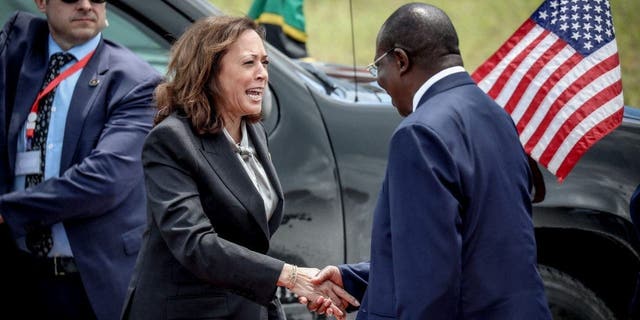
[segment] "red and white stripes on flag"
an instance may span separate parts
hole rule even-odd
[[[622,121],[624,108],[620,67],[609,4],[607,0],[548,0],[483,64],[471,75],[479,86],[510,114],[518,130],[521,143],[528,154],[555,175],[562,182],[588,148],[617,127]]]

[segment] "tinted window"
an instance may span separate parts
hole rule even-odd
[[[165,74],[168,61],[168,53],[170,45],[156,34],[145,26],[134,20],[132,18],[113,6],[108,6],[108,11],[107,15],[109,26],[103,32],[104,37],[128,48],[133,51],[148,62],[162,74]]]

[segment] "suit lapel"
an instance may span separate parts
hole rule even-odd
[[[202,142],[203,152],[202,152],[209,164],[225,185],[237,199],[255,219],[263,232],[266,238],[270,238],[263,201],[232,149],[231,144],[227,139],[222,132],[216,134],[199,137]]]
[[[24,60],[18,80],[17,89],[12,115],[9,124],[8,140],[9,154],[9,164],[12,173],[14,169],[18,135],[25,122],[31,107],[42,85],[47,68],[48,61],[47,54],[48,51],[46,41],[40,39],[30,50]],[[40,44],[45,42],[45,46]]]
[[[76,84],[70,104],[65,126],[65,131],[60,165],[61,171],[69,167],[76,149],[78,141],[83,131],[84,123],[90,112],[99,112],[91,109],[97,104],[94,102],[105,83],[104,79],[109,68],[109,55],[105,48],[104,42],[102,39],[97,47],[93,57],[89,60],[88,64],[84,67]],[[77,58],[82,60],[82,57]]]
[[[280,224],[282,216],[283,202],[283,194],[276,171],[272,163],[270,154],[267,146],[267,142],[264,138],[265,136],[257,131],[261,130],[260,126],[256,124],[251,124],[247,123],[247,132],[253,142],[258,158],[266,173],[270,182],[273,187],[277,197],[278,197],[278,202],[271,218],[269,221],[269,226],[270,234],[274,233]]]

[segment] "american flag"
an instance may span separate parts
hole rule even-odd
[[[621,123],[624,110],[620,67],[609,0],[546,0],[533,14],[491,57],[474,72],[472,76],[479,86],[510,114],[517,128],[521,142],[528,154],[555,175],[561,183],[588,148],[617,127]]]

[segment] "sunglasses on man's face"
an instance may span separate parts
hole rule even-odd
[[[74,4],[78,2],[80,0],[63,0],[61,1],[67,4]],[[106,2],[108,0],[90,0],[91,3],[97,4],[101,4]]]

